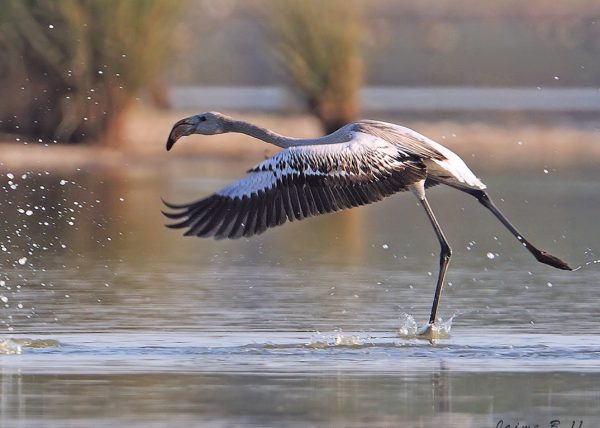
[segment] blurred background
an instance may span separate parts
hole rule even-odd
[[[464,147],[462,154],[477,154],[481,164],[571,162],[596,160],[600,153],[595,144],[600,106],[600,4],[590,0],[565,2],[501,0],[493,3],[471,0],[449,1],[315,1],[157,0],[60,2],[3,0],[0,15],[0,92],[0,130],[8,152],[24,143],[81,144],[109,147],[135,158],[160,152],[170,124],[182,115],[205,110],[221,110],[263,123],[285,134],[304,136],[326,133],[361,116],[404,123],[431,137],[451,139],[453,148]],[[211,138],[200,144],[185,144],[179,153],[191,151],[230,156],[256,156],[265,146],[241,143],[237,136],[228,136],[226,145]],[[518,141],[526,145],[528,159],[509,153]]]
[[[318,426],[325,424],[383,426],[496,426],[498,420],[535,414],[541,427],[551,407],[563,403],[564,413],[598,427],[598,348],[594,339],[578,335],[598,330],[598,274],[600,150],[600,3],[596,0],[60,0],[0,0],[0,353],[23,354],[0,357],[0,426],[41,426],[81,426],[170,426],[175,419],[187,426],[211,425]],[[440,186],[430,190],[430,202],[453,247],[453,260],[441,305],[441,317],[454,320],[451,338],[438,347],[397,336],[397,331],[423,323],[429,314],[440,249],[426,217],[412,195],[400,195],[377,204],[290,224],[254,238],[231,241],[188,239],[164,227],[161,197],[175,204],[201,198],[243,176],[248,168],[278,150],[242,135],[189,136],[166,154],[165,141],[175,120],[212,109],[297,137],[320,136],[358,118],[380,119],[408,126],[454,150],[489,187],[499,206],[532,242],[575,265],[591,265],[569,274],[537,264],[504,229],[470,197]],[[522,360],[535,375],[523,376]],[[266,405],[255,407],[257,390]],[[579,376],[582,367],[594,375]]]

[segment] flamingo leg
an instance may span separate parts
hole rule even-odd
[[[446,274],[452,253],[450,246],[443,233],[439,224],[436,219],[430,206],[426,198],[423,196],[420,200],[433,227],[441,247],[440,256],[439,260],[440,264],[439,272],[434,297],[430,316],[429,325],[434,324],[437,318],[437,314],[439,303]]]
[[[482,190],[477,190],[471,189],[458,189],[466,192],[477,198],[480,203],[486,208],[509,230],[512,235],[516,237],[529,252],[540,262],[554,267],[559,269],[568,270],[573,270],[567,263],[555,256],[539,249],[526,239],[523,236],[504,215],[497,207],[486,192]]]

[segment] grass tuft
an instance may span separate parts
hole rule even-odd
[[[169,57],[171,32],[184,1],[158,0],[4,0],[0,15],[0,92],[6,101],[0,104],[0,131],[25,134],[38,138],[69,142],[96,140],[104,135],[114,137],[117,133],[122,115],[140,90],[154,84],[158,72]]]
[[[305,104],[309,111],[319,119],[326,132],[331,132],[355,119],[358,112],[358,90],[362,82],[363,74],[363,62],[361,54],[361,43],[363,32],[362,10],[357,0],[330,0],[326,1],[312,0],[278,0],[269,3],[269,15],[275,54],[290,86]]]

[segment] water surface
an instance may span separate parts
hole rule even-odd
[[[163,170],[133,165],[126,170],[101,170],[73,172],[5,171],[0,183],[3,187],[0,292],[2,303],[0,355],[0,426],[225,426],[446,426],[479,427],[520,422],[548,426],[553,419],[561,420],[561,428],[583,420],[586,427],[600,426],[600,356],[597,264],[569,273],[538,264],[473,198],[448,188],[431,188],[429,200],[454,250],[440,313],[444,320],[452,319],[449,335],[433,342],[406,335],[427,320],[437,272],[438,244],[425,215],[411,194],[402,194],[375,205],[286,225],[253,239],[226,242],[187,238],[163,227],[160,197],[176,202],[199,198],[242,175],[248,164],[176,163]],[[576,265],[599,259],[600,230],[597,226],[599,172],[558,170],[539,171],[482,174],[498,204],[530,241]]]

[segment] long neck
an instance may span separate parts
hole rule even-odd
[[[349,140],[349,133],[342,128],[328,135],[319,138],[307,139],[288,137],[281,135],[269,130],[247,122],[230,119],[227,124],[226,131],[231,132],[242,133],[280,147],[285,148],[296,146],[310,145],[331,144],[345,142]]]

